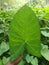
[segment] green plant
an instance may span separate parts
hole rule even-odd
[[[2,60],[0,61],[2,63],[2,65],[5,65],[9,61],[8,58],[9,58],[10,54],[9,54],[9,44],[8,43],[9,42],[9,38],[8,37],[9,24],[11,21],[12,18],[11,16],[12,13],[10,14],[10,12],[6,12],[6,11],[0,11],[0,59]],[[2,62],[1,61],[2,61]],[[1,64],[0,64],[1,65]]]
[[[20,10],[17,10],[19,11],[15,14],[16,11],[0,11],[0,65],[6,65],[7,62],[11,60],[12,61],[18,58],[20,54],[21,55],[23,56],[23,58],[19,64],[17,65],[49,65],[49,56],[48,58],[49,54],[49,7],[39,8],[33,7],[33,9],[32,7],[33,11],[29,9],[31,8],[27,7],[26,9],[26,5],[25,7],[20,8]],[[34,35],[37,36],[39,39],[36,41],[41,41],[39,43],[35,41],[34,41],[34,45],[33,42],[31,40],[32,38],[32,40],[36,40],[36,37],[34,37]],[[30,47],[29,48],[28,45],[30,46],[31,43],[31,46],[33,46],[31,51],[30,52]],[[39,55],[39,51],[40,50],[39,47],[42,47],[40,53]],[[13,44],[17,42],[16,41],[20,41],[19,42],[18,44]],[[33,36],[31,36],[31,32],[32,30],[33,32],[32,31]],[[38,52],[38,53],[36,53],[36,49],[39,49],[37,50]],[[40,28],[39,26],[38,22],[39,24],[40,22]],[[9,24],[10,26],[10,31],[9,28]],[[10,43],[10,48],[9,45],[9,41]],[[39,44],[42,46],[37,45]],[[16,49],[17,51],[18,52],[15,51]],[[24,13],[25,10],[25,15]],[[30,13],[32,14],[27,14]],[[23,18],[26,17],[25,19]],[[35,11],[35,15],[34,13]],[[21,22],[22,20],[22,24]],[[25,26],[24,24],[25,22]],[[29,30],[31,29],[31,31]],[[38,33],[37,31],[38,29]],[[24,35],[23,33],[24,31]],[[12,40],[12,44],[11,42]],[[24,45],[23,43],[24,41]],[[10,49],[10,53],[9,51]],[[36,17],[33,17],[34,16]],[[36,28],[33,28],[34,27]],[[34,33],[36,34],[33,34]],[[20,53],[21,52],[23,53]],[[39,56],[41,57],[38,57]]]
[[[35,55],[35,56],[40,57],[41,56],[40,51],[41,51],[41,45],[40,45],[40,27],[39,27],[39,23],[37,17],[35,15],[34,12],[31,10],[31,8],[25,5],[25,6],[22,7],[15,15],[10,25],[10,36],[9,37],[10,52],[11,52],[12,59],[11,60],[14,60],[19,57],[20,55],[23,55],[24,53],[26,53],[26,52],[32,55]],[[35,30],[35,29],[37,29]],[[24,13],[25,13],[25,14]],[[37,28],[36,28],[37,27]],[[18,49],[19,48],[19,49]],[[26,50],[26,51],[25,50]],[[16,52],[15,52],[16,51]],[[21,52],[21,53],[20,52]]]
[[[31,63],[33,65],[38,65],[38,59],[36,57],[32,56],[26,55],[26,59],[27,63]]]

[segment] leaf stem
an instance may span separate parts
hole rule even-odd
[[[16,65],[22,60],[23,56],[20,56],[18,59],[12,62],[9,61],[6,65]]]

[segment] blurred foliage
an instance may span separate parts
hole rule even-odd
[[[48,6],[49,2],[48,0],[0,0],[0,8],[3,9],[7,9],[5,10],[10,9],[16,9],[14,8],[18,9],[25,4],[28,3],[29,6],[33,7],[37,6],[35,7],[43,7]]]
[[[9,46],[8,41],[9,43],[9,37],[8,39],[9,34],[8,29],[9,31],[9,25],[13,17],[12,14],[12,12],[8,11],[0,11],[0,59],[2,59],[3,63],[3,65],[5,65],[5,64],[8,60],[9,55],[10,56],[9,50]]]

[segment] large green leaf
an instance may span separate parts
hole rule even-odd
[[[31,8],[25,5],[25,6],[22,7],[15,15],[10,25],[10,34],[9,38],[10,42],[10,51],[12,55],[12,57],[13,57],[17,58],[20,54],[21,56],[24,51],[26,49],[27,52],[31,54],[39,57],[40,55],[41,46],[40,43],[40,31],[39,22],[37,18]]]

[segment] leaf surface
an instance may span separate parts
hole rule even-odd
[[[17,58],[20,54],[21,56],[26,48],[26,50],[27,52],[31,54],[39,57],[40,55],[41,46],[40,43],[40,31],[39,22],[37,18],[31,8],[25,5],[15,14],[15,15],[10,25],[10,37],[9,35],[10,43],[10,51],[12,55],[15,54],[16,54],[17,57],[14,58]],[[19,53],[18,54],[18,52],[19,52]]]

